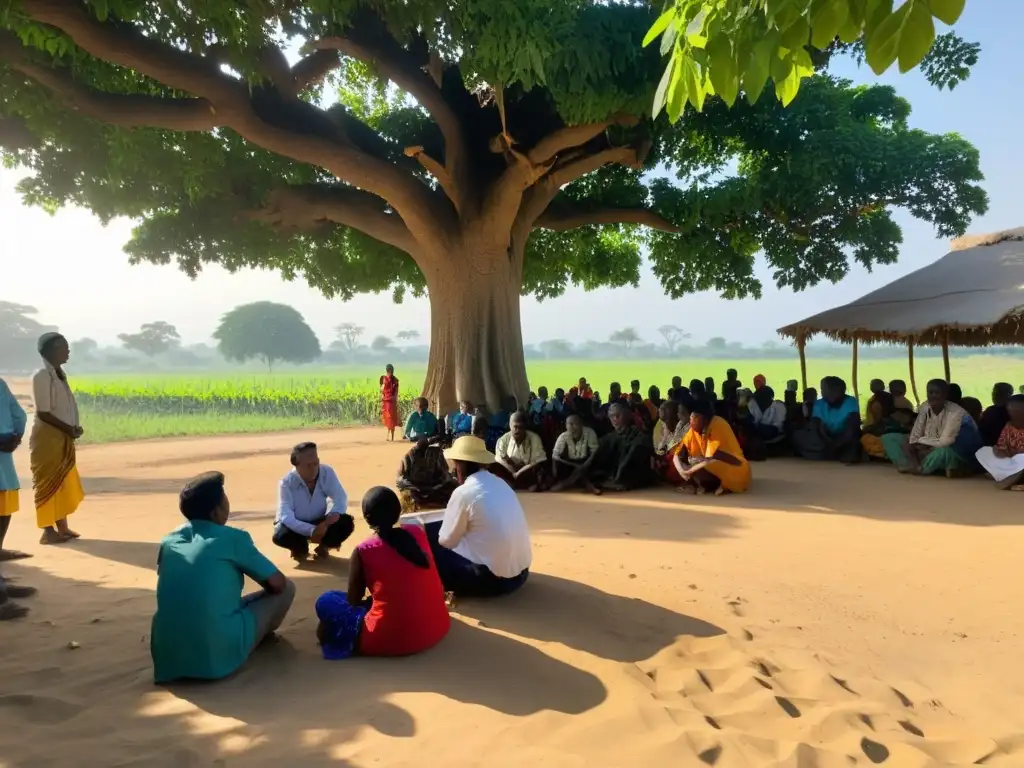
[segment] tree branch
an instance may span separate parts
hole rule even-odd
[[[556,188],[560,188],[580,177],[597,170],[606,164],[617,163],[634,168],[642,167],[646,154],[649,149],[649,143],[638,148],[629,146],[611,147],[594,153],[570,160],[563,164],[556,164],[545,180]]]
[[[533,163],[540,164],[550,161],[559,153],[585,144],[600,135],[609,127],[613,125],[633,126],[639,124],[639,118],[629,115],[617,115],[610,119],[599,122],[573,126],[567,126],[552,133],[540,140],[527,154],[528,159]]]
[[[340,66],[340,57],[336,51],[328,50],[318,50],[299,61],[291,70],[291,74],[294,84],[297,93],[320,83],[327,74]]]
[[[210,131],[219,124],[215,111],[206,99],[157,97],[140,94],[110,94],[77,83],[69,72],[32,63],[15,35],[6,31],[0,31],[0,60],[50,91],[67,108],[104,123],[124,127],[154,127],[177,131]]]
[[[263,207],[250,213],[250,217],[271,226],[287,229],[308,230],[328,221],[357,229],[375,239],[409,253],[415,249],[415,241],[401,217],[396,213],[388,211],[380,199],[371,194],[346,186],[303,185],[279,187],[268,195]]]
[[[657,230],[674,234],[681,233],[681,229],[665,219],[655,211],[644,208],[579,208],[560,205],[548,207],[535,221],[534,226],[557,232],[561,232],[589,225],[628,224],[640,224]]]
[[[445,243],[454,211],[422,181],[393,165],[337,140],[336,136],[317,133],[314,125],[306,133],[300,120],[280,112],[278,103],[257,113],[248,85],[223,73],[215,61],[181,50],[161,41],[143,35],[130,25],[99,22],[76,0],[22,0],[21,9],[33,20],[54,26],[64,32],[81,48],[94,57],[135,71],[175,89],[207,99],[212,104],[221,123],[260,147],[297,161],[324,168],[350,185],[369,191],[386,200],[399,212],[416,239],[429,247]]]
[[[467,142],[464,128],[457,114],[443,94],[439,82],[440,60],[435,56],[422,63],[409,51],[402,47],[388,31],[381,19],[370,11],[363,10],[356,14],[347,33],[342,36],[327,37],[312,43],[311,47],[318,51],[333,50],[373,66],[378,73],[415,98],[433,118],[445,139],[445,167],[453,182],[453,191],[459,191],[466,197],[462,200],[452,200],[457,208],[462,208],[472,194]]]
[[[436,179],[439,185],[453,203],[457,212],[461,212],[460,204],[461,198],[448,171],[443,165],[426,153],[422,146],[411,146],[404,150],[405,156],[413,158],[429,173]]]

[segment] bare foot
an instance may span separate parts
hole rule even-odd
[[[603,493],[602,489],[596,486],[588,481],[586,484],[586,489],[591,493],[598,496],[602,495]]]
[[[0,550],[0,562],[5,562],[29,558],[33,556],[27,553],[14,550]]]
[[[80,534],[79,534],[68,527],[65,521],[58,521],[57,528],[58,533],[68,539],[76,539],[80,538]],[[61,522],[65,522],[62,527]]]
[[[716,496],[721,496],[727,493],[728,492],[724,487],[720,485],[715,491],[714,494]]]
[[[40,540],[40,544],[47,545],[53,545],[65,543],[71,538],[51,529],[45,529]]]
[[[10,602],[7,602],[0,605],[0,621],[13,620],[23,618],[29,613],[29,609]]]

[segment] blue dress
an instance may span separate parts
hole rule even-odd
[[[27,423],[27,415],[3,379],[0,379],[0,437],[7,437],[13,435],[24,435]],[[0,452],[0,491],[18,490],[20,486],[14,464],[13,453]]]

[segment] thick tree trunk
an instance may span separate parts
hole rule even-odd
[[[442,414],[454,409],[460,400],[468,399],[475,405],[485,404],[493,412],[501,407],[503,398],[513,394],[523,405],[529,389],[524,359],[520,317],[521,257],[510,258],[506,248],[466,244],[457,251],[446,255],[444,267],[426,271],[431,308],[431,345],[424,394]]]

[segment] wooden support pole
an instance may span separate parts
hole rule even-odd
[[[914,342],[912,338],[908,342],[908,356],[910,381],[915,404],[919,405],[921,401],[918,394],[916,383],[914,365]]]
[[[808,387],[806,365],[805,346],[806,342],[805,337],[802,333],[798,338],[797,342],[800,362],[802,388],[805,391]]]
[[[944,329],[942,339],[942,349],[944,369],[945,379],[947,383],[951,383],[951,372],[949,356],[949,347],[948,343],[949,339],[949,334],[948,329]]]
[[[858,388],[858,339],[855,337],[853,341],[852,350],[852,383],[854,396],[858,404],[858,407],[860,407],[859,393]]]

